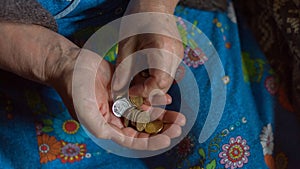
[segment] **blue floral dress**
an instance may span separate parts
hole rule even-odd
[[[191,70],[196,79],[199,93],[201,97],[200,108],[195,124],[192,129],[182,141],[170,150],[162,154],[146,158],[129,158],[118,156],[97,146],[87,135],[79,124],[71,118],[57,93],[51,88],[22,79],[6,72],[0,72],[0,168],[6,169],[47,168],[51,169],[60,168],[135,168],[166,169],[187,168],[191,169],[250,168],[269,168],[274,169],[297,168],[297,162],[299,158],[295,153],[299,148],[300,137],[299,132],[300,127],[293,115],[293,109],[287,100],[283,89],[245,24],[241,22],[237,23],[237,19],[232,2],[228,1],[228,8],[226,12],[210,12],[178,6],[175,13],[178,17],[178,27],[182,37],[186,41],[183,62],[186,66],[180,66],[176,75],[177,83],[184,83],[186,69]],[[127,5],[127,1],[109,0],[111,1],[97,0],[81,1],[57,0],[39,1],[56,19],[59,27],[59,33],[67,37],[80,45],[95,31],[103,25],[121,16]],[[186,25],[184,20],[191,22],[194,26],[199,28],[209,39],[219,55],[226,74],[222,79],[227,87],[227,98],[223,115],[217,128],[211,136],[203,144],[198,141],[199,134],[203,126],[210,107],[211,95],[210,82],[204,64],[210,59],[202,49],[194,43],[193,38],[185,34]],[[178,110],[176,87],[174,83],[169,92],[173,97],[174,102],[169,108]],[[105,58],[112,63],[116,57],[117,48],[113,48]]]

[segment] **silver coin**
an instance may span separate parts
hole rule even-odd
[[[112,108],[112,112],[113,112],[115,116],[120,117],[127,111],[125,110],[127,110],[132,107],[133,107],[135,106],[131,104],[130,101],[129,102],[126,98],[123,98],[116,100],[113,105]]]

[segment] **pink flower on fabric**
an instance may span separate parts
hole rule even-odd
[[[178,16],[177,21],[186,31],[187,29],[186,25],[181,17],[179,17]]]
[[[276,94],[279,88],[278,80],[273,76],[270,76],[266,78],[265,82],[265,86],[269,93],[273,95]]]
[[[239,168],[243,167],[244,164],[248,163],[248,156],[250,156],[250,152],[249,151],[250,147],[247,144],[246,140],[244,138],[243,140],[241,136],[239,136],[235,138],[230,138],[229,144],[224,144],[222,147],[223,151],[219,153],[219,157],[221,158],[220,162],[221,164],[225,164],[225,168],[230,168],[232,169]]]
[[[208,59],[204,53],[200,48],[192,49],[188,46],[185,48],[183,62],[190,67],[196,68],[200,65],[203,65]]]
[[[260,136],[260,141],[263,148],[263,151],[264,155],[271,155],[273,154],[274,142],[273,143],[274,139],[272,129],[272,127],[270,123],[267,126],[263,127],[262,132]]]
[[[76,161],[79,161],[83,159],[83,157],[85,157],[87,150],[86,151],[86,146],[85,144],[73,143],[68,143],[64,141],[61,141],[61,146],[62,144],[60,155],[59,153],[58,158],[60,158],[62,163],[68,163],[66,162],[72,163]]]

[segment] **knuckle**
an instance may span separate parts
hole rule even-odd
[[[160,78],[159,78],[157,82],[157,86],[161,89],[164,89],[170,87],[171,83],[172,85],[173,79],[169,77],[162,77]]]

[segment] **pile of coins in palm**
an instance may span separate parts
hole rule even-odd
[[[150,113],[142,110],[140,108],[143,104],[143,98],[141,97],[129,97],[129,99],[133,106],[126,110],[124,114],[122,115],[123,117],[123,122],[125,127],[130,127],[134,128],[138,131],[141,132],[145,132],[149,134],[157,134],[162,131],[162,130],[164,126],[163,122],[161,120],[157,120],[151,121]]]
[[[161,120],[157,120],[151,121],[150,113],[142,110],[140,108],[143,104],[144,102],[142,97],[132,96],[130,96],[128,100],[127,97],[117,97],[117,99],[114,103],[113,107],[112,108],[114,114],[118,117],[122,117],[123,119],[123,123],[125,127],[131,127],[135,129],[140,132],[145,132],[149,134],[156,134],[162,131],[164,126],[164,124]],[[141,71],[137,76],[139,80],[143,79],[144,80],[150,77],[150,74],[148,69]],[[120,94],[123,95],[125,94]]]

